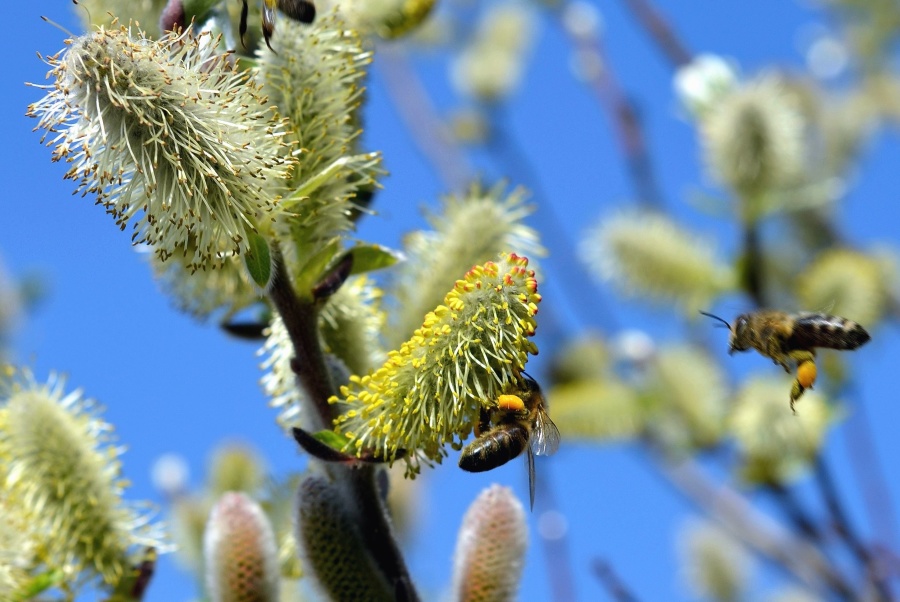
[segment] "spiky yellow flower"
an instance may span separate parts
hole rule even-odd
[[[432,231],[416,231],[404,240],[408,261],[398,266],[397,302],[403,311],[394,312],[395,321],[388,333],[389,342],[396,346],[406,339],[421,323],[422,318],[439,303],[458,275],[472,266],[492,259],[507,249],[515,249],[520,253],[533,258],[545,254],[537,232],[522,222],[534,210],[524,201],[526,194],[522,188],[507,192],[503,182],[486,189],[478,184],[472,185],[463,195],[448,195],[442,199],[440,213],[428,216]]]
[[[498,261],[473,267],[446,296],[443,304],[427,315],[422,326],[397,350],[391,351],[385,364],[369,376],[352,376],[349,384],[341,388],[341,396],[332,398],[331,403],[344,402],[351,408],[335,420],[336,430],[352,440],[351,446],[358,454],[366,451],[390,462],[404,452],[410,474],[418,471],[420,460],[441,462],[447,442],[459,447],[477,422],[482,408],[495,408],[498,395],[521,385],[520,380],[528,355],[537,353],[537,348],[529,338],[535,332],[537,307],[540,297],[533,271],[527,269],[528,259],[512,254],[503,254]]]
[[[256,230],[277,207],[278,193],[289,172],[283,125],[264,105],[265,100],[258,89],[248,81],[248,72],[236,70],[228,55],[217,50],[218,39],[189,30],[153,41],[129,28],[100,29],[71,40],[69,49],[48,59],[54,84],[40,87],[49,90],[44,98],[29,106],[28,115],[40,118],[38,127],[46,130],[54,149],[53,158],[73,164],[65,176],[77,183],[76,192],[93,193],[122,229],[132,223],[135,242],[150,244],[162,260],[179,251],[190,254],[185,261],[193,270],[219,264],[226,255],[245,253],[249,248],[248,233]]]
[[[468,509],[459,532],[454,561],[453,599],[462,602],[482,602],[516,600],[524,566],[524,558],[528,542],[528,534],[524,508],[509,488],[493,485],[481,493]]]
[[[93,401],[84,399],[78,390],[64,395],[62,382],[52,377],[47,384],[37,384],[29,374],[9,382],[0,402],[0,455],[6,463],[3,487],[9,501],[25,511],[39,539],[38,548],[46,565],[76,572],[91,568],[109,584],[117,583],[130,564],[128,554],[132,546],[162,546],[159,534],[148,523],[148,518],[127,505],[122,499],[123,485],[119,455],[122,449],[112,446],[111,426],[96,416]]]

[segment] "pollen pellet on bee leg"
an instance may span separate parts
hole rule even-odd
[[[815,363],[809,359],[800,363],[797,370],[797,380],[803,388],[812,388],[817,376],[817,369]]]
[[[525,404],[521,397],[511,394],[503,394],[498,396],[497,404],[500,409],[514,411],[521,411],[525,409]]]

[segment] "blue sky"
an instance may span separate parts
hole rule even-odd
[[[64,166],[50,163],[50,150],[41,146],[24,109],[41,94],[22,82],[41,82],[47,69],[34,53],[52,54],[61,48],[65,34],[40,20],[41,13],[72,29],[77,27],[69,3],[10,2],[5,9],[4,56],[8,56],[5,94],[0,98],[7,142],[0,150],[6,184],[0,228],[0,259],[15,277],[37,274],[48,284],[47,297],[15,334],[17,360],[31,366],[41,379],[53,370],[67,374],[70,386],[101,402],[127,449],[124,471],[133,484],[128,497],[162,501],[150,482],[150,467],[160,455],[176,451],[188,460],[195,484],[203,477],[211,449],[226,440],[246,441],[258,449],[275,475],[283,475],[305,464],[293,443],[280,432],[259,388],[257,346],[227,339],[211,324],[200,324],[177,312],[153,281],[143,258],[130,247],[130,239],[89,198],[73,197],[71,183],[62,180]],[[570,526],[565,540],[578,600],[597,600],[606,595],[589,570],[593,557],[604,558],[643,601],[690,599],[678,573],[676,532],[693,510],[654,470],[642,450],[630,445],[597,447],[564,443],[556,457],[538,462],[538,478],[552,487],[555,502]],[[570,48],[556,23],[545,19],[522,89],[505,110],[505,118],[560,217],[567,238],[578,237],[587,223],[630,202],[632,192],[610,123],[589,90],[573,79],[568,68]],[[639,103],[658,180],[668,210],[698,230],[716,237],[721,249],[734,249],[735,232],[716,218],[696,211],[685,200],[703,184],[693,129],[681,116],[672,91],[670,67],[618,2],[603,2],[607,52],[625,89]],[[797,70],[804,63],[797,32],[824,23],[822,15],[801,3],[767,0],[749,3],[659,1],[659,5],[693,52],[712,52],[736,58],[746,74],[771,65]],[[377,215],[363,222],[359,238],[396,247],[405,231],[425,225],[419,211],[446,191],[427,162],[416,151],[386,93],[383,78],[376,68],[371,79],[366,138],[368,148],[382,150],[390,175],[376,199]],[[492,481],[511,486],[527,500],[525,469],[520,461],[483,475],[463,474],[451,459],[426,476],[422,520],[407,557],[425,599],[433,599],[449,584],[456,530],[468,505]],[[883,134],[867,145],[854,189],[837,212],[851,242],[898,242],[897,137]],[[890,395],[900,342],[895,325],[884,329],[852,361],[871,426],[871,442],[880,457],[894,500],[900,499],[899,441],[895,435],[900,409]],[[831,434],[828,454],[858,528],[870,536],[858,481],[848,463],[847,425]],[[659,308],[616,302],[614,320],[623,327],[645,329],[663,342],[679,337],[679,321]],[[146,599],[150,602],[191,599],[195,594],[192,579],[164,557]],[[535,536],[528,555],[522,600],[550,600],[549,564],[555,570]],[[416,61],[441,110],[456,108],[443,60],[425,55]],[[778,580],[764,572],[754,592],[769,592]],[[486,163],[485,177],[515,176]],[[569,329],[576,324],[562,304],[556,306]],[[550,284],[543,291],[548,304],[558,304]],[[578,267],[568,266],[567,277],[580,277]],[[816,502],[805,486],[800,494]],[[533,534],[540,511],[531,520]],[[735,359],[742,367],[752,360]]]

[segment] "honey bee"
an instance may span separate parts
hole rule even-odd
[[[480,424],[476,430],[476,439],[464,448],[459,459],[459,467],[470,472],[482,472],[496,468],[526,452],[529,483],[530,504],[533,508],[535,492],[535,478],[534,455],[551,455],[557,451],[560,439],[559,431],[548,415],[546,401],[536,381],[527,375],[523,375],[525,388],[517,394],[499,395],[497,408],[489,411],[483,410]]]
[[[272,50],[270,40],[275,31],[276,13],[276,8],[290,18],[299,22],[309,24],[314,21],[316,14],[316,9],[314,4],[308,0],[263,0],[262,27],[264,38],[267,46]],[[242,0],[242,7],[240,16],[239,31],[242,42],[247,29],[248,5],[247,0]]]
[[[840,350],[854,350],[870,340],[870,336],[861,325],[848,319],[823,313],[803,312],[793,314],[776,310],[761,310],[739,315],[732,324],[715,315],[705,312],[699,312],[723,323],[730,330],[729,353],[754,349],[790,373],[789,359],[795,361],[797,368],[797,375],[790,394],[790,407],[794,412],[794,404],[806,389],[811,389],[816,379],[815,352],[816,347]]]

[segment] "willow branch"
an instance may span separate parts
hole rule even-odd
[[[439,117],[427,91],[417,76],[403,51],[394,46],[380,45],[378,49],[379,60],[376,65],[380,73],[384,76],[388,92],[417,148],[437,172],[442,182],[451,190],[462,190],[469,184],[473,175],[473,171],[465,155],[456,143]]]
[[[641,25],[655,42],[665,56],[673,66],[680,67],[692,61],[692,54],[681,41],[668,22],[649,0],[623,0],[636,18],[637,22]]]
[[[318,334],[318,313],[311,295],[299,297],[294,290],[279,250],[274,248],[274,272],[268,295],[282,319],[292,342],[295,354],[291,365],[314,410],[318,429],[331,429],[334,408],[327,401],[337,391],[327,367]],[[359,520],[359,530],[372,558],[390,583],[394,585],[397,599],[412,602],[419,599],[396,541],[376,481],[376,469],[371,466],[352,468],[327,462],[324,467],[335,481],[344,484],[356,506],[355,510]]]
[[[675,464],[664,460],[661,465],[663,472],[679,491],[710,516],[719,522],[757,552],[774,561],[775,565],[791,574],[820,595],[824,595],[823,584],[844,600],[855,600],[856,596],[853,589],[835,567],[831,565],[815,546],[795,538],[754,507],[741,496],[727,487],[715,484],[707,478],[695,463],[688,461]]]
[[[662,199],[656,180],[652,162],[648,150],[639,113],[635,105],[623,90],[617,79],[607,58],[600,40],[594,35],[578,35],[563,25],[564,30],[579,56],[592,57],[598,67],[589,70],[585,75],[586,82],[598,98],[610,118],[618,143],[626,162],[627,171],[636,197],[639,203],[654,207],[662,206]]]

